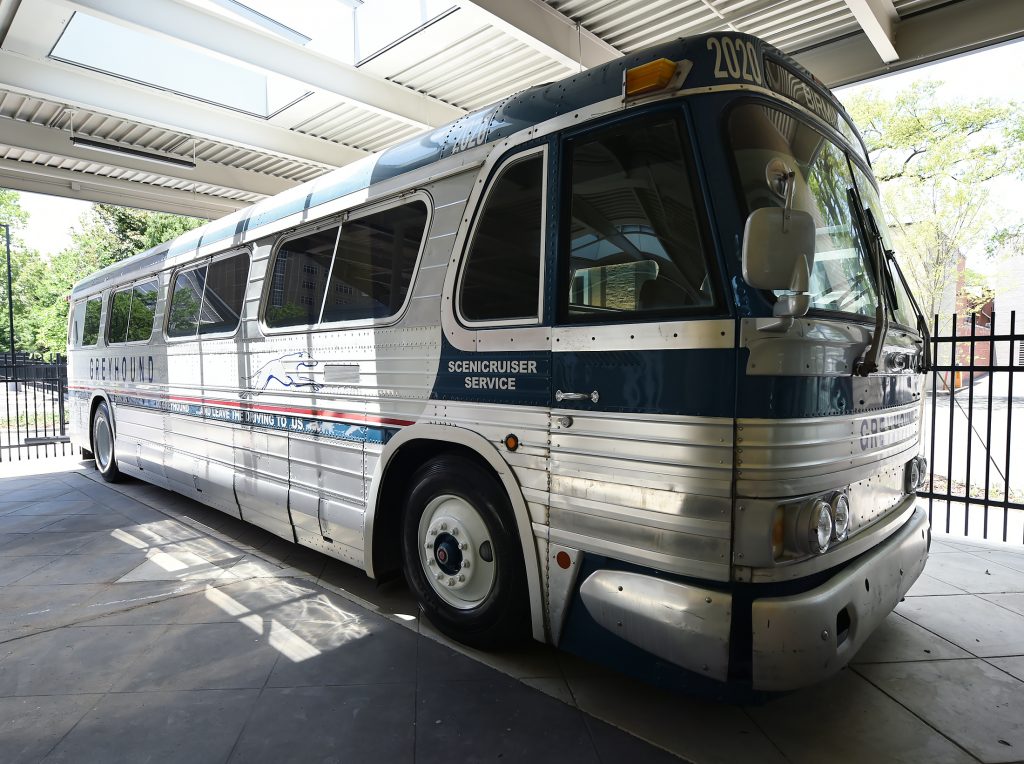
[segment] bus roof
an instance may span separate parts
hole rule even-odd
[[[376,154],[357,161],[212,222],[130,258],[111,265],[75,284],[72,297],[96,290],[110,280],[125,281],[155,269],[164,260],[221,242],[226,246],[246,240],[246,233],[449,157],[465,149],[499,140],[558,116],[622,95],[624,70],[662,58],[677,61],[689,60],[694,64],[682,84],[687,90],[732,85],[763,86],[802,104],[841,130],[843,121],[856,142],[860,142],[844,109],[827,88],[792,59],[756,37],[738,33],[699,35],[677,39],[649,47],[555,82],[534,86]],[[786,82],[772,81],[771,72],[782,68]],[[724,51],[726,38],[731,52]]]

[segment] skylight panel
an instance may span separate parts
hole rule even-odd
[[[51,58],[263,118],[269,118],[310,93],[304,85],[287,78],[265,74],[207,54],[168,38],[115,24],[76,11],[51,53]]]

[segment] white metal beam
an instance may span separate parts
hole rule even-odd
[[[894,45],[895,41],[895,29],[900,20],[892,0],[844,0],[847,4],[867,38],[872,44],[883,62],[889,63],[897,61],[900,57]]]
[[[901,19],[899,27],[899,60],[891,63],[880,62],[876,50],[865,35],[855,35],[838,41],[826,43],[793,54],[798,61],[830,87],[851,83],[1024,37],[1024,4],[1018,0],[961,0]],[[990,73],[997,77],[1003,73]]]
[[[570,69],[594,67],[620,57],[622,53],[613,46],[579,25],[568,17],[541,0],[458,0],[461,7],[481,15],[491,24]]]
[[[222,16],[176,0],[149,0],[129,3],[122,0],[58,0],[62,4],[88,14],[158,34],[260,71],[285,76],[318,90],[325,91],[379,114],[422,128],[436,127],[463,116],[465,111],[437,99],[364,71],[260,29],[234,23]]]
[[[84,147],[73,146],[70,142],[70,133],[40,125],[0,117],[0,144],[30,151],[127,169],[195,183],[268,196],[274,195],[298,184],[294,181],[287,180],[248,170],[197,160],[195,168],[173,167],[154,163],[142,158],[101,153]]]
[[[215,219],[247,206],[247,203],[196,194],[99,176],[87,175],[67,170],[35,165],[4,159],[0,163],[0,187],[9,189],[77,199],[210,219]]]
[[[45,99],[92,110],[186,134],[333,169],[366,156],[368,152],[294,132],[253,117],[231,112],[190,99],[53,61],[32,59],[0,49],[0,87]]]

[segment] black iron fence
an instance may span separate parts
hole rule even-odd
[[[0,462],[68,455],[72,452],[67,438],[68,407],[66,358],[58,354],[48,358],[21,353],[0,355],[0,418],[4,419],[0,431]]]
[[[926,402],[929,412],[924,451],[930,463],[928,481],[920,495],[927,500],[934,529],[976,537],[1024,543],[1024,440],[1019,432],[1024,425],[1024,412],[1013,413],[1016,406],[1024,403],[1024,380],[1017,377],[1024,369],[1024,336],[1014,311],[1005,316],[972,314],[934,319],[932,340],[934,368],[926,384]]]

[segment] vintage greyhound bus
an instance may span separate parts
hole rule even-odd
[[[813,75],[759,39],[729,32],[678,39],[519,94],[102,270],[74,286],[69,327],[72,436],[108,481],[123,473],[166,487],[380,577],[403,573],[429,620],[457,641],[489,647],[525,634],[563,647],[653,661],[700,682],[778,691],[819,681],[844,666],[922,572],[931,538],[926,514],[918,505],[922,375],[928,364],[925,325],[893,258],[865,148],[840,103]]]

